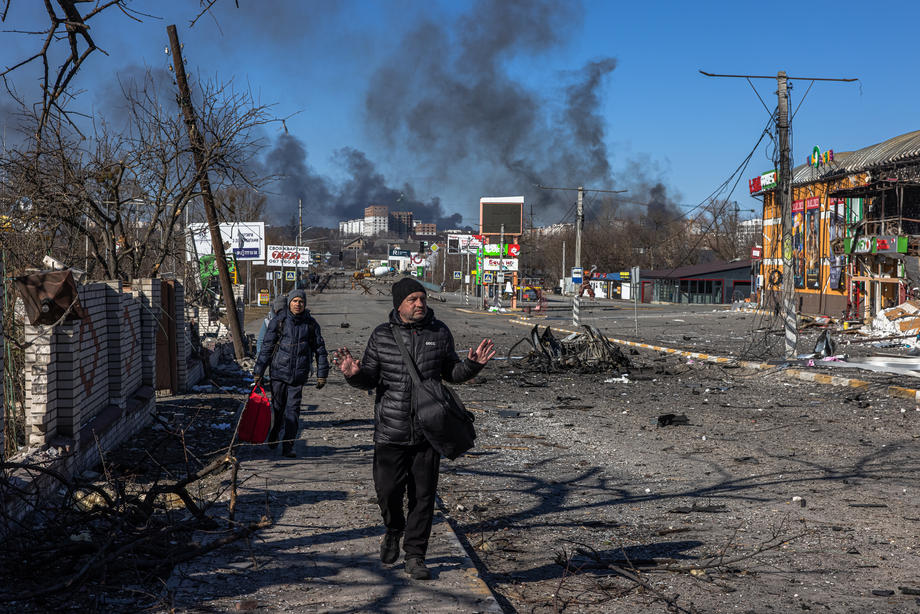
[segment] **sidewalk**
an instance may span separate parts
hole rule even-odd
[[[249,543],[242,539],[175,569],[168,585],[176,612],[479,612],[502,612],[441,513],[436,511],[427,562],[434,578],[423,582],[410,580],[404,571],[402,558],[394,565],[383,565],[379,559],[379,545],[383,532],[371,474],[373,421],[365,401],[354,402],[353,390],[340,380],[332,380],[324,390],[308,389],[301,418],[301,440],[294,446],[298,459],[287,459],[263,446],[240,446],[237,455],[241,465],[236,520],[244,525],[268,515],[273,525],[259,531]],[[223,495],[220,503],[225,506],[230,495]]]

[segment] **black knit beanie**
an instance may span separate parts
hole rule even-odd
[[[426,292],[424,287],[417,281],[409,276],[392,285],[392,290],[393,302],[394,308],[398,308],[407,296],[416,292]]]

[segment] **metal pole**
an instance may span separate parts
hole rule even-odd
[[[779,71],[777,76],[778,114],[777,122],[780,153],[779,181],[776,194],[778,198],[781,211],[782,233],[783,283],[782,290],[784,311],[785,345],[785,358],[790,359],[795,357],[797,341],[797,318],[794,301],[793,252],[791,197],[791,168],[789,148],[789,128],[787,74],[783,71]]]
[[[200,177],[200,185],[203,203],[210,231],[212,246],[215,257],[221,289],[227,310],[227,318],[236,358],[241,360],[245,355],[242,332],[234,297],[212,192],[204,157],[204,140],[197,125],[197,120],[192,103],[179,41],[175,25],[169,25],[167,29],[179,93],[178,101],[183,113],[196,168]]]
[[[567,243],[563,240],[562,245],[562,276],[561,283],[563,295],[565,288],[565,279],[566,265],[565,260],[566,252],[565,248]]]

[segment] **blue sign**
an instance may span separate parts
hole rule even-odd
[[[285,271],[285,280],[288,281],[295,281],[296,279],[296,272],[294,271]]]
[[[260,250],[257,246],[253,248],[233,248],[232,252],[234,256],[238,259],[258,259],[260,256]]]
[[[572,267],[571,272],[572,284],[581,284],[583,280],[583,268],[579,267]]]
[[[453,271],[453,279],[458,280],[462,279],[461,278],[461,271]]]

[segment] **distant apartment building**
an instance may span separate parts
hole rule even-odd
[[[544,237],[567,233],[574,230],[574,224],[570,223],[558,223],[549,226],[533,228],[533,232],[538,236]]]
[[[437,234],[436,224],[430,223],[415,222],[414,227],[414,234],[418,236],[433,236]]]
[[[394,211],[389,213],[389,232],[401,237],[407,237],[412,231],[414,226],[413,219],[413,213],[410,211]]]
[[[349,236],[364,236],[365,220],[360,218],[359,218],[351,220],[339,222],[339,230],[342,235]]]
[[[364,228],[363,236],[373,236],[387,233],[389,228],[389,214],[387,206],[372,206],[365,207]]]

